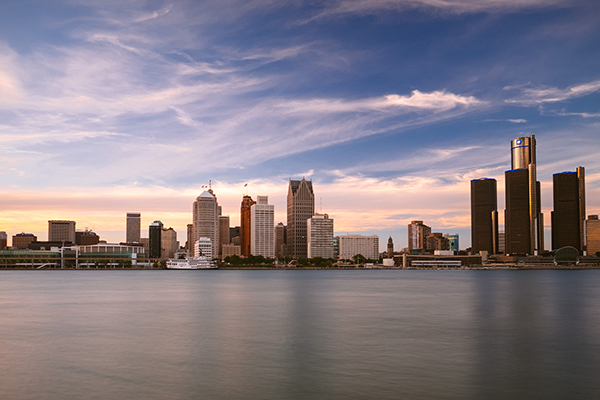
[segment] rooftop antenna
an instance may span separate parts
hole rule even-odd
[[[322,214],[322,197],[320,197],[320,214]]]

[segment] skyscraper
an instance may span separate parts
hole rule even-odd
[[[242,199],[241,205],[240,218],[240,240],[241,252],[243,256],[247,256],[251,254],[251,206],[257,203],[250,196],[244,195]]]
[[[162,248],[162,234],[163,226],[162,222],[157,220],[152,223],[149,227],[149,258],[153,259],[157,259],[161,258]]]
[[[392,237],[390,236],[388,240],[387,249],[387,258],[393,258],[394,254],[394,246]]]
[[[218,219],[219,231],[219,257],[222,258],[222,251],[221,249],[224,244],[230,244],[230,220],[229,216],[219,215]]]
[[[327,258],[334,258],[334,245],[333,241],[334,227],[334,223],[333,219],[330,219],[328,214],[318,214],[318,213],[307,220],[307,246],[308,258],[318,257]]]
[[[283,247],[286,243],[286,226],[281,222],[274,227],[275,250],[275,254],[276,258],[284,257]]]
[[[513,254],[526,254],[533,255],[544,249],[543,215],[540,211],[541,206],[540,195],[540,184],[537,180],[536,173],[536,144],[535,135],[528,137],[520,137],[511,141],[511,170],[505,171],[506,197],[505,224],[505,237],[506,253]]]
[[[297,258],[307,258],[307,220],[314,215],[314,195],[312,181],[307,181],[303,177],[302,180],[289,180],[289,186],[287,198],[287,237],[292,257]]]
[[[167,229],[163,228],[161,231],[161,259],[173,258],[179,247],[179,243],[177,240],[177,234],[175,230],[171,227]]]
[[[251,246],[250,253],[253,255],[258,255],[270,258],[275,258],[274,243],[274,206],[268,204],[268,196],[257,196],[257,202],[251,206],[251,219],[250,223],[251,229]]]
[[[426,238],[431,232],[431,228],[423,223],[423,221],[412,221],[408,226],[408,246],[410,252],[422,252],[427,250]]]
[[[193,204],[193,228],[194,238],[193,243],[195,243],[202,237],[210,239],[212,247],[212,256],[216,257],[218,254],[219,243],[218,224],[218,205],[216,197],[213,192],[210,190],[202,192]]]
[[[552,249],[555,250],[565,246],[571,246],[577,248],[580,252],[584,251],[585,237],[584,229],[585,221],[585,171],[583,167],[578,167],[575,172],[566,172],[558,173],[553,175],[553,201],[554,209],[551,215],[552,233]]]
[[[126,243],[140,243],[141,237],[141,213],[126,213]]]
[[[496,179],[482,178],[480,179],[475,179],[471,181],[471,233],[472,253],[477,254],[481,251],[486,251],[490,254],[494,254],[498,253],[498,222],[497,199],[497,183]]]
[[[75,245],[76,241],[75,226],[76,225],[75,221],[55,220],[48,220],[48,242],[69,242]]]

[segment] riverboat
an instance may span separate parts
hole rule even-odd
[[[215,262],[204,256],[197,257],[193,257],[182,259],[169,259],[166,264],[166,269],[185,270],[210,269],[214,269],[218,268]]]

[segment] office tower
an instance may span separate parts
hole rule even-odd
[[[427,250],[426,240],[427,236],[431,233],[431,228],[423,223],[423,221],[412,221],[408,226],[408,246],[410,252],[422,252]]]
[[[212,246],[211,254],[216,257],[218,254],[219,243],[218,242],[219,237],[218,230],[218,205],[216,197],[212,191],[212,188],[199,195],[193,205],[193,218],[194,244],[201,238],[209,238]]]
[[[229,216],[219,215],[218,219],[219,233],[219,258],[223,258],[222,253],[222,249],[221,249],[223,245],[230,244],[230,220]]]
[[[75,244],[76,240],[75,229],[75,221],[55,220],[48,220],[48,242],[69,242]]]
[[[387,258],[393,258],[394,254],[394,249],[393,240],[391,236],[390,236],[388,240],[387,249]]]
[[[471,180],[471,245],[473,254],[477,254],[481,251],[487,251],[489,255],[498,253],[498,222],[497,199],[497,180],[488,178]]]
[[[356,255],[360,254],[369,260],[379,260],[379,237],[376,235],[369,236],[357,235],[341,235],[339,238],[339,259],[351,259]]]
[[[29,244],[32,242],[37,241],[37,236],[34,235],[30,233],[20,233],[12,236],[12,247],[14,247],[18,249],[27,249]]]
[[[192,256],[194,247],[193,237],[194,239],[193,230],[193,224],[187,224],[187,239],[185,245],[185,249],[188,256]]]
[[[84,246],[91,245],[95,245],[99,243],[100,239],[98,235],[96,233],[86,229],[87,230],[80,231],[76,231],[76,240],[75,244]]]
[[[126,243],[139,243],[141,238],[141,213],[126,213]]]
[[[290,247],[291,256],[295,258],[307,258],[307,220],[314,215],[314,195],[312,181],[307,181],[303,177],[301,181],[289,179],[289,186],[287,198],[287,242]]]
[[[252,255],[258,255],[270,258],[275,258],[274,243],[274,206],[268,204],[268,196],[257,196],[257,202],[251,206],[251,219],[250,223],[251,229],[251,247],[250,251]]]
[[[214,258],[213,252],[214,248],[213,244],[210,238],[204,237],[200,237],[194,244],[194,252],[195,256],[204,256],[210,259]]]
[[[328,214],[320,214],[318,213],[307,220],[307,257],[310,258],[316,257],[329,258],[334,258],[334,245],[333,241],[334,227],[334,220],[329,218]]]
[[[152,223],[149,227],[149,249],[148,254],[149,258],[153,259],[157,259],[161,258],[162,252],[162,232],[163,226],[162,222],[157,220]]]
[[[584,234],[585,214],[585,172],[583,167],[578,167],[576,172],[567,172],[557,173],[553,175],[553,201],[554,209],[551,214],[552,234],[552,249],[557,250],[565,246],[571,246],[583,253],[585,240]]]
[[[161,231],[161,259],[175,258],[174,257],[179,247],[179,243],[177,240],[177,234],[175,230],[171,227],[167,229],[164,227]]]
[[[274,227],[275,245],[275,254],[276,258],[280,258],[284,257],[284,247],[286,243],[286,226],[281,222]]]
[[[5,250],[7,247],[7,233],[4,231],[0,231],[0,250]]]
[[[251,206],[257,203],[250,196],[244,195],[241,203],[240,222],[240,233],[239,231],[241,251],[243,256],[247,256],[251,254]]]
[[[589,215],[586,224],[586,246],[588,255],[594,255],[600,252],[600,221],[597,215]]]
[[[511,170],[505,171],[506,197],[505,224],[505,239],[506,253],[513,254],[523,254],[535,255],[544,249],[543,215],[540,211],[541,207],[540,194],[540,184],[537,180],[536,173],[536,144],[535,135],[528,137],[520,137],[511,141]]]

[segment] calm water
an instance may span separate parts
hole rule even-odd
[[[0,271],[0,399],[368,399],[416,398],[439,399],[587,399],[600,398],[600,271]]]

